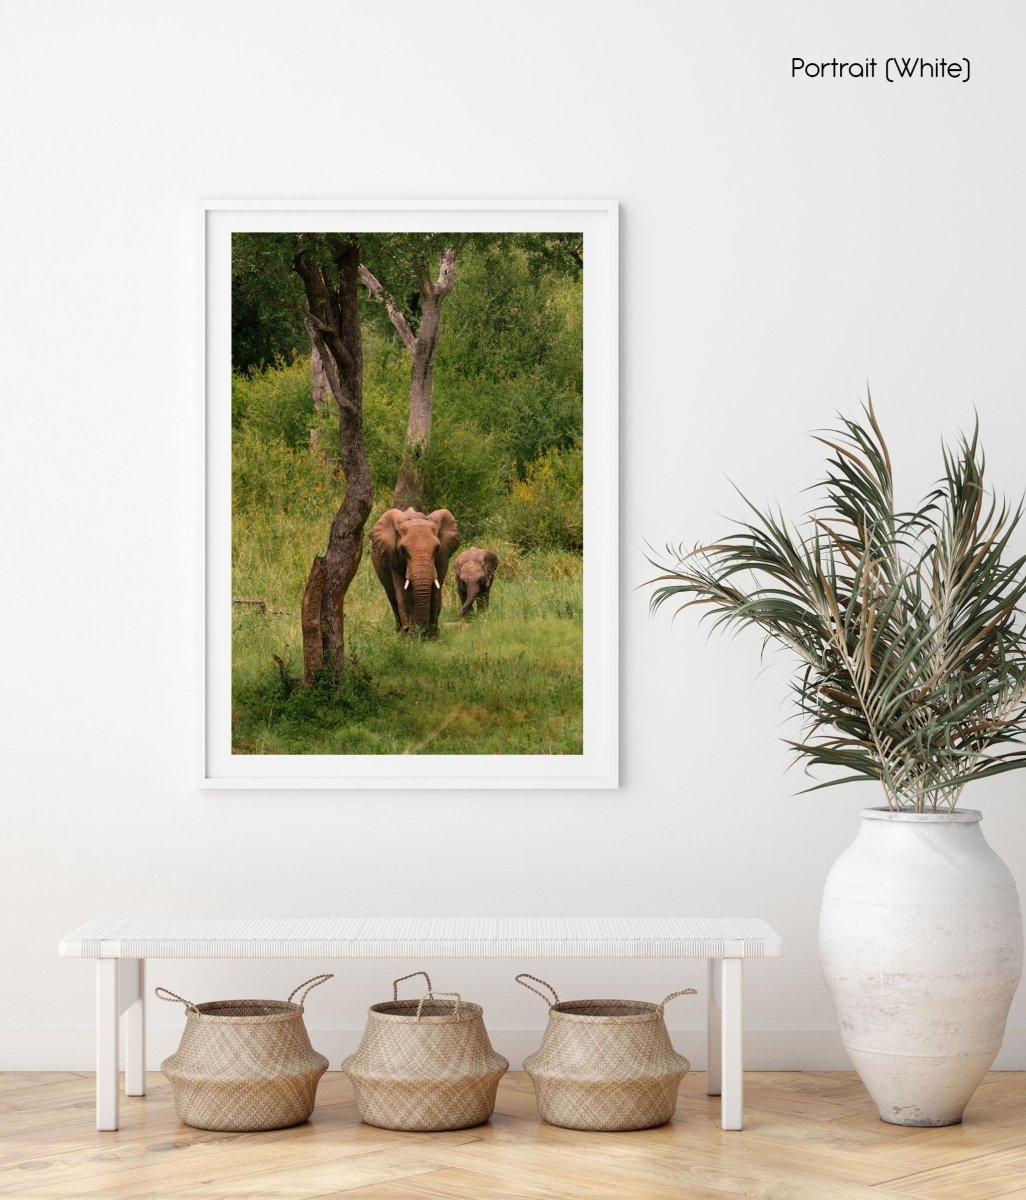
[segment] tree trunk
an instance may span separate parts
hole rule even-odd
[[[327,376],[317,343],[315,328],[310,320],[306,319],[305,324],[311,343],[311,392],[315,410],[319,415],[325,398],[330,392]]]
[[[424,297],[421,317],[412,354],[411,380],[409,398],[409,415],[403,456],[396,483],[393,502],[394,507],[404,509],[409,506],[421,508],[424,480],[424,460],[431,436],[433,391],[433,373],[440,319],[441,300],[432,294]]]
[[[310,684],[323,667],[337,680],[344,670],[344,596],[359,566],[363,549],[363,530],[372,506],[372,485],[363,436],[362,413],[362,350],[358,300],[359,246],[340,242],[333,248],[339,275],[338,287],[330,288],[319,265],[301,252],[292,264],[304,283],[313,334],[313,344],[321,360],[330,390],[338,404],[340,457],[345,481],[345,497],[332,522],[325,554],[314,558],[303,601],[304,684]]]
[[[327,376],[317,344],[314,327],[308,317],[304,322],[310,339],[311,347],[311,390],[315,414],[320,417],[325,397],[330,394]],[[316,457],[322,457],[319,442],[319,429],[315,427],[310,429],[310,452]]]
[[[364,266],[360,266],[360,278],[376,300],[385,305],[390,319],[412,358],[408,425],[403,455],[394,492],[393,506],[402,509],[410,506],[421,508],[424,486],[424,461],[430,440],[432,420],[433,377],[442,302],[455,285],[458,247],[448,247],[440,254],[438,279],[432,280],[428,274],[428,262],[424,262],[420,285],[422,302],[420,322],[415,335],[398,306],[384,290],[377,278]]]
[[[321,607],[326,575],[325,558],[321,555],[316,555],[309,573],[302,602],[301,617],[304,651],[304,666],[303,683],[309,686],[318,671],[322,668],[324,660],[324,649],[320,634],[321,626]]]

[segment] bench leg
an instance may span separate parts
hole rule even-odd
[[[710,959],[707,964],[707,1095],[718,1097],[721,1093],[722,1080],[721,1057],[722,1028],[720,986],[719,973],[722,960]]]
[[[113,1131],[118,1129],[119,1117],[119,1019],[120,1015],[119,996],[119,960],[99,958],[97,962],[96,1023],[96,1128],[101,1131]]]
[[[130,1096],[142,1096],[146,1095],[145,1055],[144,960],[139,959],[120,960],[120,1005],[124,1007],[125,1025],[125,1095]]]
[[[743,1064],[742,1060],[743,1026],[742,992],[743,988],[743,960],[739,958],[726,958],[712,963],[720,1020],[720,1043],[719,1066],[721,1093],[721,1125],[724,1130],[741,1130],[743,1126]]]

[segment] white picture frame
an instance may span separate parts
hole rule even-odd
[[[618,213],[613,201],[481,200],[477,201],[300,201],[234,200],[203,203],[199,213],[200,334],[199,363],[199,453],[202,484],[200,589],[200,787],[211,789],[514,789],[615,788],[618,782]],[[582,231],[585,240],[584,301],[584,735],[581,755],[277,755],[233,754],[231,738],[231,235],[236,231],[436,231]]]

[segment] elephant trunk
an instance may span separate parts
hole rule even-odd
[[[435,582],[435,569],[433,561],[429,560],[427,564],[411,564],[408,573],[413,600],[413,617],[415,625],[427,628],[431,623],[432,595]]]
[[[472,607],[478,594],[478,583],[469,581],[466,585],[466,598],[462,606],[459,616],[461,618],[465,617]]]

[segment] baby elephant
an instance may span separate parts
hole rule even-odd
[[[458,593],[462,606],[459,614],[461,618],[466,616],[476,601],[479,608],[487,607],[490,591],[499,560],[495,553],[489,550],[472,547],[462,552],[457,558],[455,571]]]

